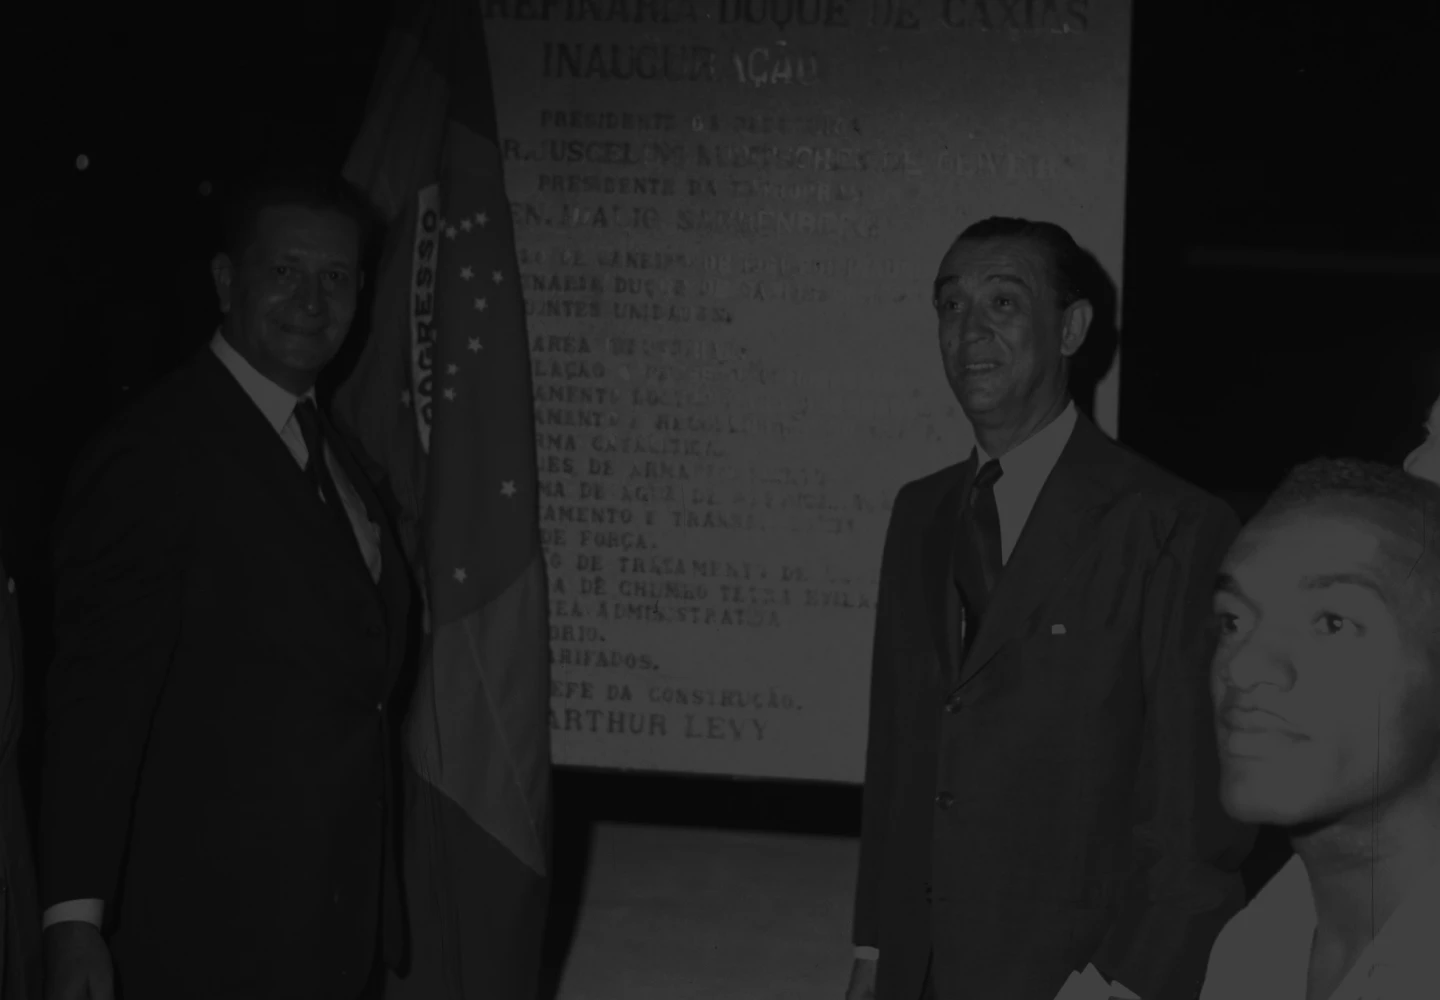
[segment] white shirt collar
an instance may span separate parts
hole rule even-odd
[[[277,434],[281,433],[293,414],[294,409],[300,399],[315,399],[313,386],[302,397],[297,397],[259,372],[229,344],[218,328],[210,343],[211,350],[237,381],[260,410]]]
[[[1317,919],[1312,889],[1302,859],[1296,854],[1261,890],[1251,902],[1229,920],[1213,945],[1200,1000],[1303,1000]],[[1440,968],[1431,940],[1433,928],[1440,919],[1440,865],[1417,882],[1331,996],[1331,1000],[1401,1000],[1422,994],[1407,991],[1420,983],[1433,981]]]
[[[1052,470],[1070,437],[1077,420],[1076,408],[1072,400],[1058,417],[1002,457],[1001,464],[1005,477],[1043,482]],[[977,469],[993,458],[976,442],[975,449],[979,462]]]
[[[1007,563],[1022,533],[1042,489],[1070,438],[1077,421],[1076,409],[1072,401],[1057,418],[1001,458],[1002,475],[994,489],[1000,524],[1002,561]],[[975,449],[979,469],[990,457],[977,443]]]

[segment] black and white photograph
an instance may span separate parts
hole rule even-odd
[[[1433,1000],[1440,992],[1440,209],[1433,127],[1440,4],[1322,0],[257,0],[216,6],[29,4],[12,16],[13,307],[0,356],[0,1000]]]

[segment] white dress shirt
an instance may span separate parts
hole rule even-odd
[[[295,408],[301,399],[315,400],[313,387],[301,397],[296,397],[261,374],[233,349],[218,330],[211,342],[211,349],[236,379],[281,438],[303,471],[310,455],[298,422],[294,417]],[[325,459],[340,498],[345,508],[366,563],[374,580],[378,582],[381,571],[380,528],[370,520],[364,503],[352,485],[342,466],[327,447]]]
[[[1212,947],[1200,1000],[1305,1000],[1313,939],[1318,924],[1313,894],[1303,860],[1295,855],[1262,889],[1251,903],[1229,920]],[[1328,1000],[1430,1000],[1440,994],[1440,950],[1436,946],[1440,922],[1440,865],[1418,881],[1360,956]]]
[[[1002,562],[1007,563],[1021,535],[1040,492],[1072,435],[1077,419],[1076,409],[1072,401],[1059,416],[1000,459],[1002,475],[993,488],[1000,523]],[[978,460],[977,470],[992,458],[977,442],[975,449]]]
[[[298,398],[256,371],[217,331],[210,344],[211,350],[238,382],[281,438],[301,468],[305,468],[310,454],[293,411],[301,399],[314,399],[313,388]],[[380,528],[369,519],[365,505],[340,464],[327,446],[325,459],[372,579],[378,582],[381,572]],[[60,922],[78,920],[102,926],[104,902],[98,899],[81,899],[58,903],[46,909],[42,918],[43,929]]]
[[[1002,562],[1007,563],[1021,535],[1041,491],[1071,436],[1077,420],[1076,409],[1072,401],[1060,415],[1000,459],[1002,475],[993,488],[1000,524]],[[880,956],[877,948],[866,946],[856,946],[856,958],[875,960]],[[977,470],[992,458],[977,442],[974,451],[978,461]]]

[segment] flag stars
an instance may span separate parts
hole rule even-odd
[[[447,373],[452,376],[458,374],[459,368],[457,364],[451,363],[447,365]]]
[[[475,217],[475,222],[483,228],[488,224],[488,218],[487,214],[483,212],[478,212]]]
[[[474,276],[474,270],[471,266],[467,265],[460,268],[460,275],[463,280],[470,281]]]
[[[460,229],[467,233],[469,233],[473,227],[470,219],[466,218],[459,223]]]
[[[517,492],[514,481],[502,481],[501,492],[502,496],[509,498],[514,497]]]
[[[445,228],[445,234],[449,239],[454,240],[457,235],[457,229],[452,226]]]
[[[474,308],[478,311],[485,311],[488,304],[486,299],[478,297],[474,299]]]
[[[473,338],[469,338],[468,348],[473,353],[478,353],[483,349],[479,338],[471,337]]]
[[[400,394],[400,402],[403,407],[409,407],[411,403],[411,393],[407,390],[402,390]]]
[[[456,581],[460,583],[466,583],[467,573],[464,567],[457,567],[453,572],[453,576]]]
[[[447,388],[442,391],[444,396],[447,401],[454,401],[456,398],[456,390],[452,388]]]
[[[503,272],[499,270],[492,271],[492,280],[497,284],[503,282],[504,278]]]

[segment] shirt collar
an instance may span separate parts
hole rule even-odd
[[[230,345],[218,328],[210,344],[211,350],[237,381],[277,433],[281,433],[291,417],[294,409],[300,399],[315,399],[313,386],[302,397],[297,397],[259,372]]]
[[[1058,417],[1003,456],[1001,464],[1006,477],[1013,480],[1023,479],[1043,483],[1057,462],[1067,443],[1077,421],[1077,412],[1072,400]],[[975,448],[978,460],[977,470],[992,458],[977,442]]]
[[[1243,910],[1232,917],[1215,943],[1201,998],[1263,995],[1254,989],[1266,989],[1265,995],[1302,994],[1317,922],[1313,890],[1301,856],[1295,854]],[[1371,942],[1356,959],[1350,972],[1332,995],[1337,1000],[1370,995],[1359,989],[1368,976],[1392,975],[1391,985],[1396,987],[1425,962],[1433,960],[1429,942],[1440,911],[1440,865],[1435,865],[1417,881]],[[1241,983],[1249,984],[1251,993],[1241,991]]]

